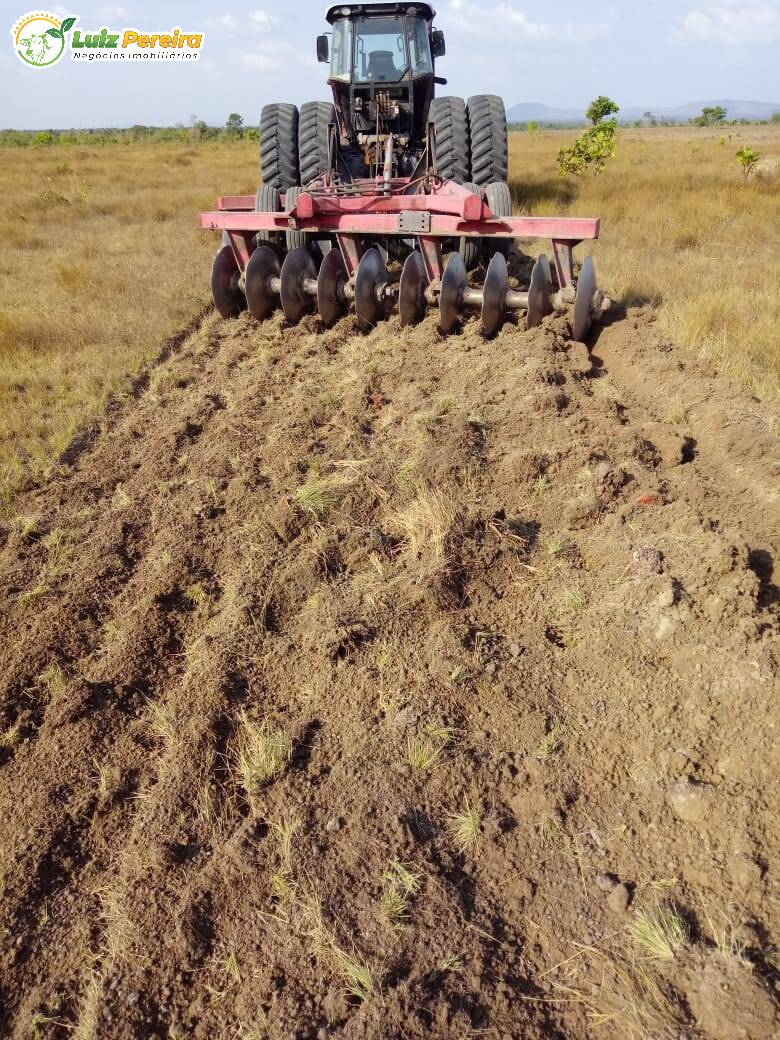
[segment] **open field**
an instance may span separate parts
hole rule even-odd
[[[603,214],[605,236],[595,247],[602,284],[622,299],[585,345],[572,342],[569,318],[553,314],[531,332],[512,320],[488,343],[473,315],[445,340],[433,314],[406,330],[395,315],[366,336],[351,315],[324,331],[317,317],[221,320],[205,306],[213,239],[194,228],[195,212],[217,192],[254,187],[255,151],[249,146],[34,152],[14,197],[31,203],[36,220],[6,222],[2,313],[3,449],[9,468],[0,550],[0,1037],[31,1040],[775,1040],[779,1030],[778,751],[780,488],[777,316],[776,187],[740,183],[731,168],[737,144],[665,131],[623,135],[619,159],[599,181],[573,186],[554,177],[550,161],[564,135],[516,136],[512,143],[513,192],[531,210]],[[767,291],[748,325],[731,322],[759,292],[758,269]],[[717,279],[740,287],[729,310],[712,289]],[[22,293],[36,273],[34,308]]]
[[[777,980],[778,731],[777,444],[766,421],[774,412],[668,343],[647,310],[634,310],[598,332],[591,359],[560,317],[529,333],[509,324],[487,344],[474,317],[444,342],[433,315],[410,331],[393,319],[365,337],[348,316],[324,334],[313,316],[287,329],[279,313],[264,324],[206,318],[53,479],[18,496],[18,516],[0,529],[0,998],[9,1039],[418,1040],[465,1038],[679,1040],[774,1040],[777,1024],[770,993]]]
[[[6,202],[0,223],[0,509],[4,509],[27,472],[45,472],[82,426],[101,416],[107,397],[127,387],[129,377],[208,302],[208,266],[215,240],[195,227],[195,215],[221,192],[254,190],[257,175],[256,142],[215,145],[118,145],[92,149],[56,147],[0,150],[0,183]],[[517,209],[539,214],[559,212],[603,216],[603,238],[594,247],[601,282],[619,299],[652,303],[669,337],[717,364],[763,397],[777,397],[780,372],[780,254],[777,224],[780,184],[741,183],[733,155],[743,142],[780,159],[780,130],[768,126],[716,131],[687,130],[621,131],[618,158],[598,180],[560,181],[554,169],[554,154],[571,133],[513,134],[511,142],[511,181]]]

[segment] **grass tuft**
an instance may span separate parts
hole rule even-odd
[[[391,531],[401,537],[413,557],[430,556],[437,562],[443,562],[446,555],[447,541],[455,520],[455,508],[451,499],[440,491],[433,489],[419,488],[415,499],[404,509],[388,515],[388,525]]]
[[[411,768],[418,772],[425,772],[431,769],[438,761],[442,754],[453,738],[453,731],[448,727],[432,724],[425,728],[421,736],[409,736],[407,742],[406,759]]]
[[[459,813],[448,813],[448,823],[447,828],[452,839],[460,852],[465,853],[476,848],[481,835],[482,817],[478,811],[467,804],[465,810]]]
[[[380,912],[382,917],[388,925],[394,928],[401,928],[407,923],[409,914],[409,905],[412,897],[418,892],[421,876],[399,861],[393,860],[383,875],[384,887],[380,904]]]
[[[259,805],[258,798],[263,787],[282,773],[292,756],[292,741],[284,731],[267,720],[255,722],[243,711],[238,718],[238,730],[233,755],[233,763],[239,782],[251,811],[257,813]]]
[[[316,519],[321,519],[334,508],[338,505],[346,489],[346,483],[343,476],[337,475],[319,478],[311,478],[295,491],[295,499],[301,509]]]
[[[673,959],[678,951],[685,945],[689,938],[689,931],[686,921],[673,905],[660,903],[654,906],[640,910],[628,928],[629,934],[638,947],[651,959],[667,961]]]

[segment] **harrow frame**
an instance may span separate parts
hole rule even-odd
[[[255,302],[249,309],[258,318],[280,303],[289,321],[296,321],[316,304],[329,324],[354,300],[360,324],[369,328],[385,314],[390,301],[399,301],[403,324],[420,320],[426,306],[437,305],[450,316],[469,306],[482,306],[482,329],[490,336],[502,326],[507,310],[527,310],[527,326],[538,324],[544,315],[576,301],[573,247],[599,237],[600,222],[597,218],[498,216],[491,211],[483,193],[439,177],[432,168],[418,177],[392,177],[392,147],[390,143],[384,175],[342,182],[333,172],[325,173],[300,191],[289,211],[285,211],[286,193],[281,193],[281,211],[258,212],[254,195],[220,196],[216,210],[200,214],[201,228],[222,231],[227,240],[216,260],[212,283],[219,312],[227,315],[239,311],[242,293]],[[509,290],[504,255],[495,252],[485,281],[491,292],[469,288],[453,254],[446,269],[442,253],[442,241],[465,238],[494,239],[550,239],[559,290],[555,294],[548,259],[540,256],[528,293]],[[334,258],[318,273],[303,247],[294,248],[280,268],[275,264],[269,247],[255,242],[258,232],[281,233],[292,230],[330,239],[341,259]],[[396,237],[413,243],[399,286],[392,285],[375,244]],[[589,257],[586,261],[588,302],[579,301],[576,333],[583,338],[602,305]],[[442,331],[452,331],[456,320],[440,318]]]

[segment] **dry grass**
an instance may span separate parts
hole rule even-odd
[[[447,829],[459,852],[464,853],[475,849],[480,839],[482,823],[482,817],[479,811],[467,804],[463,812],[448,814],[448,820]]]
[[[380,912],[383,919],[391,928],[402,928],[408,923],[410,902],[419,889],[421,875],[400,861],[392,860],[383,876],[384,886],[380,904]]]
[[[651,960],[672,960],[689,939],[689,931],[686,921],[675,907],[669,904],[659,904],[638,911],[628,930],[631,937],[642,953]]]
[[[401,537],[413,557],[429,556],[436,564],[441,564],[445,560],[447,539],[455,520],[455,507],[451,499],[438,490],[420,487],[413,501],[404,509],[392,514],[388,517],[388,525],[391,531]]]
[[[248,143],[214,145],[118,145],[91,149],[56,146],[40,149],[0,149],[0,187],[4,200],[0,223],[0,510],[7,511],[14,492],[26,472],[45,473],[79,429],[100,416],[108,396],[122,391],[130,375],[159,352],[162,345],[209,301],[209,268],[217,239],[197,227],[198,210],[212,207],[218,193],[256,190],[257,150]]]
[[[256,813],[260,806],[259,796],[264,786],[282,773],[292,756],[292,743],[290,737],[282,730],[265,719],[258,723],[242,712],[238,721],[239,725],[233,755],[233,762],[239,785],[252,812]]]
[[[734,156],[741,145],[756,146],[765,157],[780,156],[780,128],[755,126],[728,128],[726,147],[718,143],[724,132],[688,128],[620,131],[616,158],[598,178],[559,179],[553,158],[560,145],[577,135],[572,131],[511,134],[510,179],[515,211],[539,215],[564,214],[602,217],[602,239],[577,251],[579,257],[589,250],[595,257],[600,282],[614,298],[626,304],[647,304],[657,309],[660,325],[674,341],[711,360],[760,396],[775,397],[780,393],[780,344],[776,331],[780,322],[780,235],[776,218],[780,181],[742,180]],[[526,243],[529,251],[547,248],[543,243]]]

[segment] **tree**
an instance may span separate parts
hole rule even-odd
[[[744,178],[748,179],[757,162],[760,160],[761,156],[757,150],[744,146],[736,154],[736,158],[742,169]]]
[[[226,121],[226,128],[229,135],[232,137],[243,138],[243,119],[240,114],[233,112],[228,117]]]
[[[619,111],[619,107],[615,101],[605,96],[600,96],[591,103],[586,112],[586,118],[594,125],[598,124],[609,115],[614,115]]]
[[[780,112],[774,112],[771,117],[771,122],[774,123],[780,123]]]
[[[596,174],[602,171],[608,159],[614,157],[616,146],[617,120],[604,118],[619,112],[619,107],[612,99],[602,96],[591,103],[586,114],[592,125],[582,132],[572,146],[560,148],[557,159],[559,173],[562,177],[567,174],[578,175],[588,170],[592,170]]]
[[[723,123],[726,119],[727,109],[721,106],[704,106],[701,115],[694,120],[695,125],[702,127],[706,127]]]
[[[653,127],[658,125],[658,121],[654,115],[651,111],[645,111],[643,117],[644,125],[648,127],[653,126]]]

